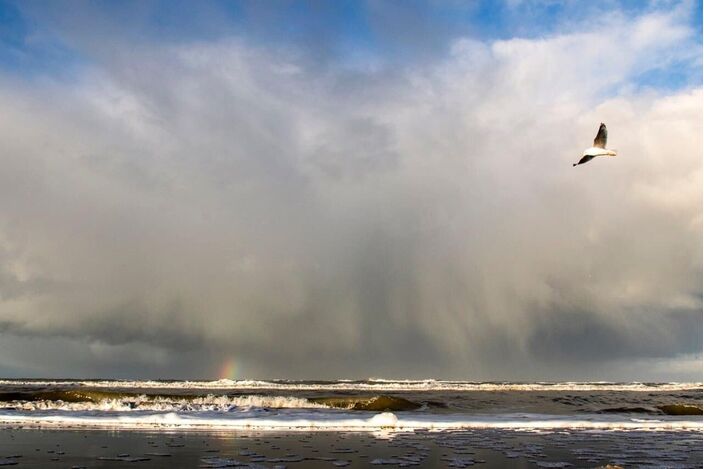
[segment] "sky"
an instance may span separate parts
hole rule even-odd
[[[702,381],[702,9],[700,1],[563,1],[542,0],[468,1],[212,1],[0,1],[0,377],[244,379],[429,378],[473,380]],[[609,126],[609,144],[619,155],[572,167],[591,143],[601,121]]]

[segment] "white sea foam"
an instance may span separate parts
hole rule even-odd
[[[168,389],[227,389],[236,390],[263,389],[309,391],[324,390],[376,391],[380,392],[389,391],[642,391],[646,392],[661,391],[702,390],[702,383],[693,382],[687,383],[644,383],[638,382],[624,383],[602,382],[549,382],[527,383],[495,382],[444,381],[431,379],[419,380],[391,380],[376,378],[364,381],[334,381],[321,383],[275,380],[271,381],[222,379],[214,381],[159,381],[85,380],[81,381],[65,380],[0,380],[0,385],[35,387],[58,386],[69,387],[115,388]]]
[[[121,412],[144,411],[177,412],[196,412],[200,411],[229,412],[245,409],[258,408],[278,409],[285,408],[329,408],[324,405],[311,402],[303,398],[288,396],[263,396],[259,395],[239,396],[234,397],[209,395],[195,398],[163,397],[149,397],[145,395],[117,398],[107,398],[96,401],[66,402],[58,400],[24,401],[15,401],[8,405],[18,410],[29,411],[45,410],[78,411],[104,411]]]
[[[5,410],[0,413],[0,425],[44,426],[55,427],[124,428],[200,429],[215,430],[238,429],[277,430],[368,430],[391,429],[399,430],[420,429],[438,430],[447,429],[476,429],[539,430],[583,429],[600,430],[629,430],[646,431],[701,430],[703,426],[700,418],[654,419],[632,419],[597,415],[563,416],[539,414],[509,414],[476,416],[458,415],[397,415],[389,412],[379,413],[360,413],[308,410],[283,410],[275,412],[247,411],[227,413],[209,411],[201,412],[164,412],[140,411],[127,413],[121,412],[76,412],[48,411],[18,412]]]

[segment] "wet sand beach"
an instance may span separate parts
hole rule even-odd
[[[0,431],[0,465],[37,468],[198,467],[308,468],[363,467],[422,467],[557,468],[561,467],[592,468],[612,464],[624,467],[673,468],[702,468],[702,434],[698,431],[659,431],[655,432],[587,431],[531,432],[487,429],[481,430],[393,432],[266,431],[189,432],[63,429],[6,428]]]

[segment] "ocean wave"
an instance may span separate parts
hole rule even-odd
[[[11,408],[28,411],[49,410],[76,411],[111,411],[115,412],[138,411],[185,412],[229,412],[254,408],[269,409],[300,408],[329,408],[324,404],[312,402],[304,398],[289,396],[272,396],[256,395],[234,396],[217,395],[193,396],[175,396],[132,394],[113,392],[87,391],[55,391],[43,393],[9,393],[0,396],[4,404],[0,403],[0,407]],[[6,399],[10,396],[14,399]]]
[[[655,407],[616,407],[599,409],[599,412],[604,413],[621,413],[619,414],[630,413],[661,414],[674,416],[691,415],[703,415],[702,407],[698,406],[686,404],[669,404]]]
[[[262,414],[257,412],[228,413],[206,412],[191,413],[163,412],[106,413],[102,412],[63,412],[50,410],[27,413],[0,411],[0,425],[16,425],[40,427],[83,428],[115,428],[130,429],[137,428],[218,430],[237,429],[278,430],[400,430],[485,429],[489,428],[513,430],[552,431],[571,429],[658,431],[695,430],[702,431],[702,419],[681,417],[675,420],[666,416],[656,419],[615,417],[604,415],[572,417],[536,414],[486,415],[482,416],[409,414],[398,415],[389,412],[364,414],[347,412],[289,410]]]
[[[610,407],[606,408],[599,409],[599,412],[604,413],[621,413],[619,414],[628,413],[635,413],[656,414],[661,413],[658,408],[648,407]]]
[[[310,398],[309,401],[329,407],[353,410],[378,411],[404,411],[420,409],[423,405],[404,398],[382,395],[377,396],[367,397],[324,397]]]
[[[261,389],[307,391],[343,390],[384,392],[389,391],[605,391],[642,391],[646,392],[669,391],[702,390],[702,383],[691,382],[687,383],[654,383],[632,382],[628,383],[606,382],[539,382],[533,383],[499,382],[445,381],[431,379],[419,380],[395,380],[374,378],[367,380],[316,381],[262,380],[237,380],[223,379],[212,381],[205,381],[105,380],[0,380],[0,385],[11,386],[40,387],[57,386],[66,387],[162,389],[203,389],[236,390]]]
[[[698,406],[683,404],[672,404],[668,405],[658,406],[659,410],[668,415],[703,415],[702,408]]]
[[[347,397],[348,396],[306,398],[302,397],[271,395],[253,395],[233,396],[208,394],[203,396],[153,395],[116,391],[86,390],[54,390],[50,391],[9,392],[0,393],[0,407],[20,409],[30,411],[34,410],[99,411],[125,411],[142,410],[183,412],[198,411],[208,411],[229,412],[237,410],[253,408],[272,409],[317,408],[324,409],[340,409],[360,411],[403,411],[420,409],[423,405],[403,398],[383,395]]]

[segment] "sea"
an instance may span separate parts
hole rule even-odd
[[[636,431],[702,431],[702,383],[589,382],[492,382],[376,379],[315,381],[277,380],[236,380],[224,379],[212,381],[141,380],[2,379],[0,383],[0,425],[30,427],[194,430],[195,429],[224,430],[231,429],[333,431],[496,429],[529,431],[570,429]]]

